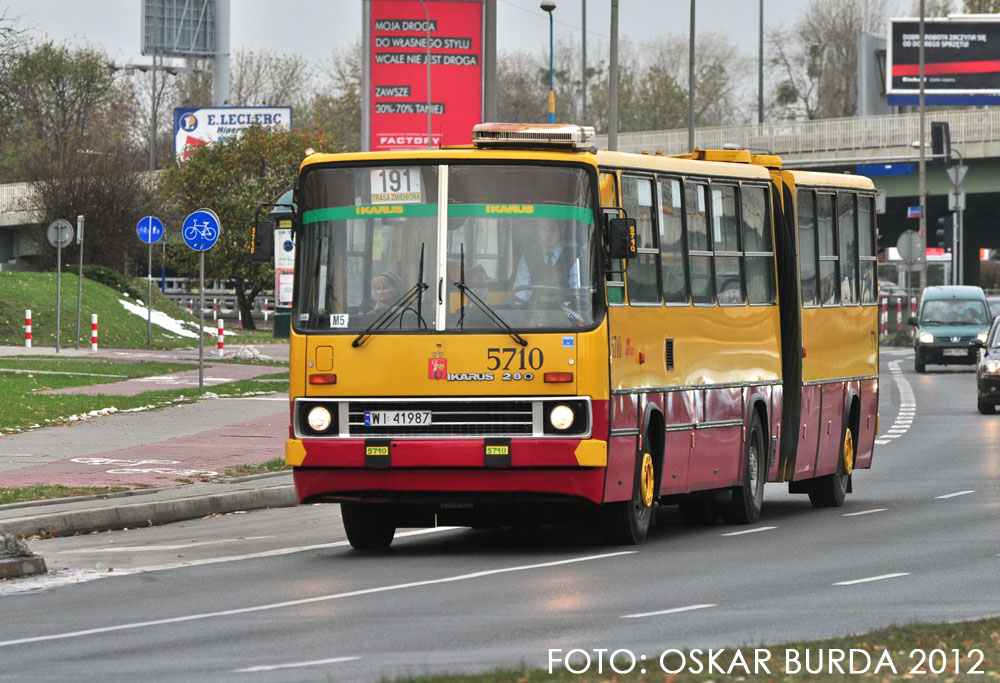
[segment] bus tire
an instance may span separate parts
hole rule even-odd
[[[809,498],[813,506],[818,508],[829,507],[839,507],[843,504],[849,485],[850,475],[853,469],[855,456],[853,432],[853,427],[847,427],[846,429],[836,473],[816,478],[808,492]]]
[[[643,439],[643,445],[638,455],[636,464],[632,500],[604,504],[602,511],[602,533],[607,543],[615,545],[636,545],[643,541],[648,531],[653,514],[652,506],[655,493],[655,474],[652,457],[648,447],[648,439]]]
[[[766,452],[763,431],[758,413],[754,411],[750,429],[746,439],[742,481],[741,485],[733,488],[730,501],[722,509],[722,515],[726,522],[732,524],[749,524],[757,521],[761,512],[766,474]]]
[[[394,537],[396,529],[381,506],[369,504],[343,502],[341,506],[343,524],[348,540],[353,548],[360,550],[383,550],[389,547]]]

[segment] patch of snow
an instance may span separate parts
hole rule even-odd
[[[173,318],[160,311],[152,310],[150,317],[151,323],[184,337],[190,337],[197,338],[199,334],[185,329],[183,322]],[[147,309],[125,300],[121,299],[119,301],[126,310],[143,318],[147,318]]]

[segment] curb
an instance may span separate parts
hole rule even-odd
[[[144,502],[61,512],[42,513],[6,519],[0,523],[0,531],[12,534],[19,537],[37,534],[62,536],[108,530],[158,525],[199,518],[212,514],[222,514],[236,511],[295,506],[298,502],[293,484],[285,484],[209,495],[191,496],[169,500]]]

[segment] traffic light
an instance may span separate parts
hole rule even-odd
[[[937,219],[939,227],[935,232],[938,241],[941,247],[949,250],[953,244],[954,214],[942,217]]]
[[[951,163],[950,152],[950,134],[948,122],[931,122],[931,145],[932,153],[935,157],[932,162],[939,166],[950,167]]]

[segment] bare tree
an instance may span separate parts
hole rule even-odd
[[[282,55],[267,51],[256,52],[249,50],[240,49],[235,51],[233,62],[234,66],[230,84],[230,103],[236,106],[270,105],[275,106],[299,106],[305,103],[311,86],[312,76],[310,67],[303,57],[296,55]]]
[[[890,12],[897,4],[892,0],[812,0],[804,15],[796,22],[794,30],[774,32],[770,38],[771,65],[778,70],[776,100],[780,115],[789,118],[822,118],[854,116],[857,110],[856,75],[857,65],[856,34],[861,31],[876,33],[883,30]]]
[[[300,114],[296,113],[296,128],[304,127],[323,132],[328,140],[338,149],[346,151],[356,151],[361,149],[361,116],[362,90],[361,75],[362,53],[360,40],[351,45],[334,49],[330,59],[321,65],[320,73],[325,79],[325,83],[306,105]]]

